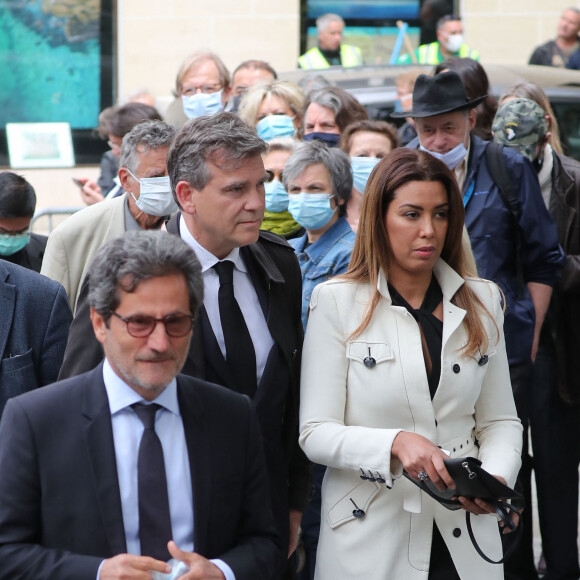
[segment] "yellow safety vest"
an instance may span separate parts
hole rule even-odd
[[[446,59],[441,55],[438,42],[434,42],[429,44],[419,46],[418,51],[418,60],[420,64],[436,65]],[[478,61],[479,55],[478,51],[472,50],[465,44],[461,44],[458,55],[460,58],[464,58],[468,57]]]
[[[303,69],[320,69],[329,68],[330,65],[321,52],[318,47],[314,47],[298,58],[299,67]],[[362,55],[361,50],[357,47],[349,45],[341,44],[340,51],[341,62],[343,67],[348,67],[359,66],[363,64]]]
[[[440,51],[440,47],[438,42],[434,42],[429,44],[420,45],[415,52],[416,57],[419,64],[436,65],[444,61],[445,59]],[[462,44],[457,56],[464,58],[468,57],[474,60],[479,60],[479,51],[470,49],[467,44]],[[407,64],[413,62],[410,55],[406,54],[398,59],[398,64]]]

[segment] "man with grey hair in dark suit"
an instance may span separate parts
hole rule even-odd
[[[188,355],[193,323],[204,296],[199,261],[183,241],[164,232],[130,232],[109,242],[99,251],[91,269],[90,315],[94,333],[105,353],[105,361],[90,372],[10,400],[0,424],[0,579],[118,580],[122,578],[149,579],[154,572],[169,574],[172,569],[168,562],[187,570],[178,575],[184,580],[273,580],[282,549],[268,507],[269,491],[256,413],[248,398],[202,380],[178,375]]]

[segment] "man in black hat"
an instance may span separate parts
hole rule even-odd
[[[510,148],[486,151],[488,143],[470,133],[476,122],[475,108],[487,95],[469,101],[459,76],[451,71],[432,76],[420,75],[414,85],[413,111],[391,115],[414,118],[418,135],[407,147],[428,151],[454,171],[463,194],[465,209],[465,224],[470,238],[479,276],[492,280],[499,285],[505,296],[506,313],[504,326],[512,386],[519,417],[526,428],[528,417],[528,400],[532,379],[532,365],[536,355],[540,331],[550,300],[553,285],[565,257],[558,243],[556,228],[544,204],[536,173],[530,161]],[[532,549],[531,508],[524,515],[524,535],[518,549],[506,564],[506,578],[527,580],[537,578]],[[524,458],[520,476],[526,493],[529,489],[531,467],[524,440]]]

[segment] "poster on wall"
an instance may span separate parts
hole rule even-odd
[[[73,131],[73,137],[80,140],[97,125],[99,111],[112,103],[112,24],[112,0],[0,0],[0,130],[5,133],[6,123],[68,123]]]
[[[69,123],[7,123],[6,127],[10,162],[10,168],[42,168],[71,167],[75,164]]]

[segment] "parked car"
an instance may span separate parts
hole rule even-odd
[[[566,154],[580,160],[580,71],[532,65],[499,65],[482,63],[489,77],[492,94],[497,97],[510,85],[519,81],[531,81],[541,86],[549,99],[558,122],[562,141]],[[317,72],[297,70],[280,73],[279,78],[297,83],[302,79],[321,75],[329,82],[350,92],[365,106],[371,118],[389,120],[389,115],[394,109],[394,102],[397,97],[395,82],[397,75],[406,70],[419,68],[428,75],[433,71],[431,66],[394,66],[383,65],[348,68],[334,67]]]

